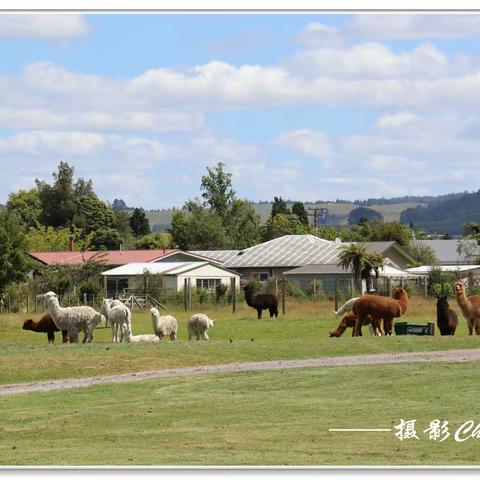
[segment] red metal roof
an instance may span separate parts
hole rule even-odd
[[[74,252],[67,251],[55,252],[30,252],[29,255],[47,265],[58,264],[66,264],[70,265],[81,264],[94,257],[103,263],[110,265],[125,265],[123,264],[142,262],[149,263],[176,252],[181,252],[177,249],[157,249],[153,250],[129,250],[107,251],[96,251]]]

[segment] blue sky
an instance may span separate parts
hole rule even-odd
[[[49,180],[60,160],[71,163],[79,176],[93,179],[95,189],[104,200],[123,198],[129,205],[150,208],[181,206],[185,200],[199,195],[199,185],[206,166],[222,161],[234,175],[234,185],[239,197],[265,201],[276,195],[306,201],[435,194],[479,189],[475,173],[479,155],[480,15],[437,15],[401,14],[317,15],[271,14],[235,15],[188,14],[0,15],[0,19],[0,203],[4,203],[12,190],[33,187],[35,177]]]

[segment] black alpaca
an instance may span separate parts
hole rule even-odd
[[[247,285],[244,288],[245,294],[245,298],[247,305],[257,310],[258,319],[262,319],[262,310],[268,309],[270,314],[270,318],[274,317],[272,316],[278,317],[278,301],[275,295],[271,294],[255,294],[254,287]]]
[[[458,319],[457,315],[449,306],[447,299],[447,295],[439,296],[437,302],[437,325],[439,329],[442,336],[447,335],[454,335],[456,328],[458,324]]]

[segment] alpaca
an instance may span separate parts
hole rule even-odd
[[[480,295],[475,295],[466,297],[465,292],[465,285],[462,281],[455,283],[455,290],[457,303],[461,310],[463,315],[467,321],[469,331],[469,335],[473,335],[473,330],[474,328],[477,335],[480,335]]]
[[[449,305],[447,299],[447,295],[439,296],[437,302],[437,325],[439,329],[442,336],[447,335],[454,335],[456,328],[458,324],[458,317],[455,311],[449,308]]]
[[[46,314],[37,322],[31,319],[25,320],[23,324],[22,329],[42,333],[47,333],[48,342],[52,344],[55,340],[55,336],[54,332],[59,331],[52,318],[50,314]],[[68,343],[68,331],[63,329],[62,334],[62,343]]]
[[[160,341],[159,337],[155,335],[151,334],[133,335],[130,331],[129,333],[126,337],[128,343],[156,343]]]
[[[112,307],[109,299],[104,298],[102,302],[101,313],[107,318],[111,325],[112,333],[112,343],[120,343],[124,340],[126,340],[131,331],[131,313],[129,308],[120,302],[121,303]]]
[[[355,302],[359,297],[353,297],[342,305],[336,312],[334,309],[334,314],[338,317],[346,313],[351,311]]]
[[[120,305],[125,305],[120,300],[116,299],[107,299],[109,302],[110,307],[112,307]],[[105,328],[106,327],[108,326],[108,317],[102,312],[106,318]]]
[[[357,318],[352,312],[348,312],[342,319],[336,330],[330,333],[330,337],[340,337],[348,327],[355,327]],[[354,335],[354,328],[352,328],[352,338]],[[362,336],[361,328],[360,330],[359,336]]]
[[[177,339],[178,324],[176,319],[170,315],[160,316],[159,312],[157,308],[154,307],[150,309],[151,315],[152,324],[154,333],[162,340],[164,336],[169,336],[172,341]]]
[[[78,343],[78,331],[84,331],[84,337],[82,343],[89,343],[93,341],[94,337],[94,330],[99,323],[106,321],[104,316],[89,306],[66,307],[64,308],[60,307],[57,295],[50,291],[42,296],[46,301],[49,312],[56,326],[61,330],[68,330],[69,343]]]
[[[395,287],[393,298],[381,296],[366,295],[359,298],[354,305],[352,311],[358,317],[354,331],[356,336],[358,336],[362,325],[366,324],[368,315],[372,316],[372,324],[376,332],[380,331],[381,320],[383,319],[385,335],[391,335],[393,327],[393,319],[400,317],[406,313],[408,304],[408,296],[406,292],[403,288]]]
[[[201,336],[204,341],[210,340],[207,334],[208,329],[214,326],[214,320],[210,319],[207,315],[199,313],[201,314],[195,314],[189,319],[187,327],[188,327],[188,340],[191,340],[192,336],[196,336],[197,340],[199,340]]]
[[[278,301],[275,295],[271,294],[255,294],[254,287],[250,285],[246,285],[244,288],[245,294],[245,298],[247,305],[257,310],[258,319],[262,319],[262,310],[268,309],[270,314],[270,318],[274,317],[272,316],[278,317]]]

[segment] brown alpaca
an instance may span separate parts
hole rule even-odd
[[[465,285],[462,281],[455,284],[455,290],[457,303],[466,319],[469,331],[469,335],[473,335],[473,330],[475,327],[475,333],[480,336],[480,295],[475,295],[466,297],[465,292]]]
[[[344,332],[347,328],[352,327],[352,338],[354,335],[354,328],[357,320],[357,316],[350,311],[343,317],[341,321],[336,330],[330,333],[330,337],[340,337]],[[371,323],[371,316],[367,317],[368,323]],[[359,336],[362,336],[361,328]]]
[[[50,314],[46,314],[37,322],[31,319],[25,320],[23,324],[23,329],[41,333],[47,333],[48,342],[53,343],[55,339],[55,332],[59,331],[52,318]],[[62,331],[62,343],[68,343],[68,331]]]
[[[369,314],[372,318],[372,325],[375,331],[379,331],[382,318],[384,325],[384,330],[386,335],[391,335],[393,326],[393,319],[400,317],[407,311],[408,301],[408,296],[406,292],[403,288],[395,287],[393,298],[381,296],[371,296],[369,295],[360,297],[354,304],[352,311],[358,318],[354,330],[355,336],[358,336],[362,325],[366,324]]]

